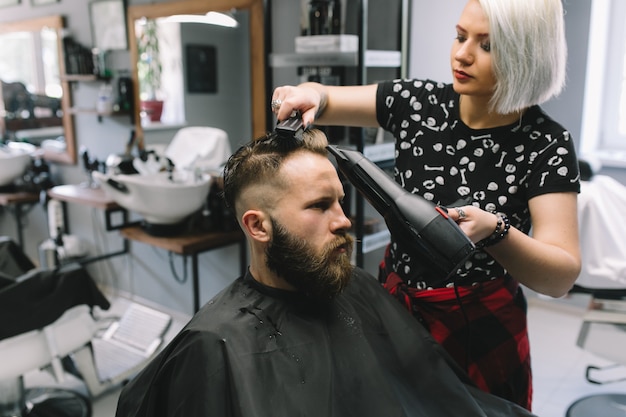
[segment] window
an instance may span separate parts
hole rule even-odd
[[[612,0],[608,46],[609,51],[606,62],[605,95],[605,112],[607,122],[602,140],[604,146],[626,149],[626,73],[625,69],[626,51],[626,2]]]
[[[29,92],[35,94],[41,94],[58,98],[62,97],[58,60],[56,31],[52,29],[44,29],[40,32],[18,32],[5,34],[0,37],[3,46],[0,50],[0,78],[5,82],[22,82]],[[41,50],[41,54],[36,52]]]
[[[607,165],[626,167],[626,2],[622,0],[593,0],[590,29],[587,78],[581,148],[583,155],[595,154]]]
[[[167,22],[162,19],[155,20],[137,20],[135,27],[138,42],[139,60],[137,64],[138,68],[140,100],[163,100],[163,111],[159,121],[164,124],[179,124],[185,122],[183,91],[182,62],[182,53],[180,29],[180,24]],[[146,125],[150,124],[149,118],[142,116],[142,124]]]

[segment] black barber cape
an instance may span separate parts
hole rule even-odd
[[[379,417],[412,416],[531,416],[521,407],[477,389],[420,324],[367,273],[357,268],[348,287],[328,305],[314,305],[299,294],[264,287],[248,275],[238,279],[204,306],[175,338],[121,393],[116,416],[183,417],[294,417],[301,416],[324,417],[338,416]]]

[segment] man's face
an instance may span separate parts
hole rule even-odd
[[[267,264],[270,269],[301,292],[314,297],[325,299],[331,298],[343,289],[349,280],[353,268],[350,262],[353,240],[347,233],[351,224],[344,214],[341,204],[344,194],[342,185],[332,164],[324,156],[301,152],[287,158],[279,174],[287,178],[287,186],[273,211],[272,220],[272,237],[266,250]]]

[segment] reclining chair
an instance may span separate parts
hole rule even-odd
[[[47,367],[51,369],[58,382],[62,382],[66,378],[61,360],[73,352],[89,344],[97,329],[96,323],[91,315],[91,309],[95,305],[108,310],[109,304],[85,270],[77,265],[70,265],[57,270],[39,270],[12,240],[2,237],[0,241],[0,314],[2,321],[0,328],[0,411],[2,415],[73,416],[91,416],[91,403],[83,394],[65,389],[51,387],[24,390],[23,375],[30,371]]]
[[[0,415],[51,417],[91,416],[91,399],[118,386],[138,372],[155,354],[161,343],[160,337],[169,326],[170,316],[133,303],[121,317],[100,321],[94,318],[94,308],[109,309],[110,304],[84,268],[77,264],[68,264],[56,269],[34,269],[28,259],[14,243],[7,239],[0,239],[0,254],[4,255],[0,264],[0,372]],[[74,390],[53,387],[25,389],[23,375],[31,371],[41,369],[51,371],[57,382],[62,382],[71,373],[84,382],[86,395]],[[146,317],[159,320],[158,326],[146,326]],[[136,340],[141,335],[147,345],[144,349]],[[138,351],[136,355],[119,353],[123,347],[123,352]],[[118,359],[131,358],[120,366]],[[111,348],[119,348],[115,353]]]
[[[610,177],[601,175],[594,175],[581,183],[581,193],[578,200],[579,220],[583,266],[579,279],[571,292],[591,294],[592,298],[590,308],[584,316],[577,343],[582,348],[608,360],[621,367],[626,366],[626,221],[623,214],[626,209],[626,187]],[[585,396],[573,403],[567,411],[566,417],[601,416],[624,416],[626,408],[626,393],[608,393]],[[591,365],[586,370],[586,380],[593,384],[606,384],[623,380],[614,376],[615,366],[602,368]]]

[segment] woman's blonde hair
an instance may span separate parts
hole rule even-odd
[[[494,73],[497,80],[491,104],[493,110],[502,114],[508,114],[544,102],[560,93],[565,84],[566,72],[567,50],[564,29],[564,16],[561,0],[478,0],[489,21],[491,50]]]

